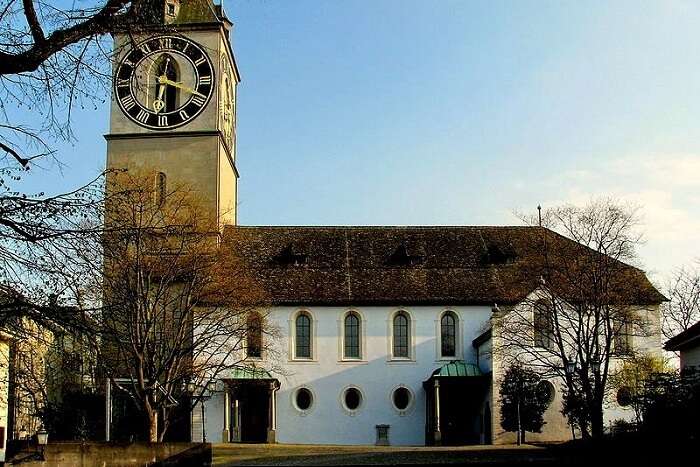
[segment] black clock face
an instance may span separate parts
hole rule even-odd
[[[143,41],[135,46],[122,58],[117,67],[114,81],[115,95],[121,110],[134,122],[144,127],[155,130],[167,130],[179,127],[193,120],[207,105],[213,93],[214,71],[208,55],[193,41],[177,36],[158,36]]]

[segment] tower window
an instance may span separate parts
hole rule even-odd
[[[161,172],[156,174],[155,187],[155,203],[157,207],[162,207],[165,202],[166,197],[167,193],[167,179],[165,173]]]
[[[152,66],[152,80],[153,86],[152,91],[152,103],[150,105],[155,112],[162,113],[173,112],[178,106],[179,95],[178,88],[172,85],[168,85],[165,81],[178,82],[179,78],[178,66],[174,57],[167,53],[159,56]]]
[[[175,16],[175,5],[171,3],[167,3],[167,14],[171,16]]]

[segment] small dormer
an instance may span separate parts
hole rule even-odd
[[[388,264],[395,266],[414,266],[420,264],[424,261],[424,256],[418,252],[410,251],[405,242],[402,242],[388,258]]]
[[[180,11],[180,0],[164,0],[164,7],[163,16],[165,24],[171,24],[176,21]]]
[[[306,264],[308,256],[306,253],[301,253],[298,247],[297,248],[292,244],[287,245],[283,250],[273,257],[273,261],[278,264],[284,266],[301,266]]]

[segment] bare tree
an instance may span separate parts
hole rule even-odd
[[[665,337],[669,339],[686,330],[700,320],[700,261],[693,265],[678,268],[669,281],[666,290],[670,301],[664,309],[662,329]]]
[[[500,330],[500,342],[497,349],[506,361],[512,359],[525,363],[547,377],[561,379],[568,393],[568,399],[581,401],[582,410],[576,410],[574,424],[580,428],[583,436],[600,436],[603,432],[603,409],[609,389],[609,378],[616,360],[631,357],[637,350],[633,344],[634,337],[646,337],[654,333],[658,318],[648,296],[655,292],[640,270],[627,265],[635,260],[635,246],[640,242],[635,209],[619,205],[611,200],[597,200],[583,207],[569,205],[548,210],[543,217],[547,225],[575,242],[568,241],[556,232],[545,228],[540,229],[540,244],[530,260],[534,266],[530,272],[540,277],[540,285],[526,300],[511,309],[503,311],[498,323]],[[649,290],[638,290],[639,284],[648,284]]]
[[[26,193],[21,190],[21,179],[24,173],[48,158],[60,163],[52,148],[52,139],[71,139],[71,111],[77,106],[95,106],[106,101],[111,80],[110,63],[112,49],[108,34],[116,32],[136,33],[152,25],[162,2],[150,0],[99,0],[68,3],[37,0],[0,0],[0,321],[19,314],[32,314],[32,320],[52,320],[51,309],[45,305],[50,295],[65,294],[70,287],[66,285],[64,251],[70,251],[72,243],[83,229],[74,224],[98,197],[94,196],[99,184],[94,182],[64,194]]]
[[[265,342],[274,342],[274,336],[264,339],[262,334],[275,334],[276,330],[267,324],[265,307],[266,295],[253,279],[246,275],[248,270],[221,240],[216,220],[201,205],[195,193],[182,185],[164,189],[154,184],[154,175],[123,173],[111,176],[107,191],[105,232],[102,236],[100,254],[104,259],[104,272],[95,277],[96,289],[104,298],[102,321],[103,352],[101,360],[114,385],[129,395],[148,419],[148,432],[150,441],[161,441],[168,429],[175,405],[198,403],[202,394],[187,395],[188,386],[204,387],[234,369],[250,365],[249,356],[259,355]]]

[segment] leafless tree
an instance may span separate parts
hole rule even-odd
[[[90,252],[83,256],[91,262],[104,258],[104,268],[97,268],[93,283],[94,300],[104,299],[101,334],[103,345],[101,360],[114,386],[128,394],[148,419],[148,433],[151,441],[161,441],[168,429],[174,405],[196,404],[201,396],[197,391],[191,398],[187,393],[188,386],[204,387],[233,369],[252,365],[249,356],[265,352],[272,358],[273,349],[261,347],[275,341],[276,330],[266,322],[266,295],[254,279],[247,275],[248,270],[221,240],[217,224],[199,202],[196,194],[184,186],[170,186],[165,190],[154,184],[154,175],[123,172],[110,177],[107,188],[105,232],[101,236],[99,253]]]
[[[678,268],[669,281],[666,290],[670,301],[664,309],[663,318],[663,325],[662,329],[665,337],[670,339],[679,333],[684,331],[700,320],[700,262],[697,262],[693,265]]]
[[[644,292],[636,289],[640,283],[646,284],[643,272],[627,265],[635,261],[635,246],[641,241],[637,229],[637,217],[635,208],[622,206],[611,200],[604,199],[591,202],[582,208],[568,205],[547,210],[542,218],[551,229],[540,228],[540,244],[530,261],[534,266],[530,272],[540,278],[540,285],[523,303],[502,312],[498,322],[500,341],[494,347],[505,360],[517,360],[539,371],[544,376],[562,380],[570,401],[578,400],[583,408],[575,411],[573,423],[579,427],[584,437],[599,436],[603,433],[603,409],[609,389],[608,381],[616,360],[632,357],[636,350],[632,343],[635,336],[646,337],[654,332],[654,323],[659,321],[653,306],[647,308]],[[561,235],[576,242],[567,241]]]
[[[159,2],[150,0],[94,0],[69,3],[37,0],[0,0],[0,321],[19,314],[32,314],[33,319],[50,319],[52,309],[46,306],[48,296],[65,293],[67,289],[64,278],[63,253],[81,230],[75,224],[95,200],[96,182],[64,194],[28,193],[21,191],[21,179],[24,173],[48,158],[60,163],[52,148],[53,139],[71,139],[71,112],[77,106],[94,106],[105,101],[111,77],[110,66],[111,49],[110,32],[137,32],[153,22]]]

